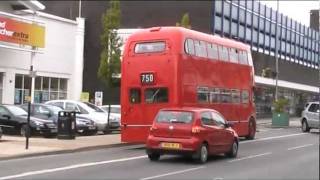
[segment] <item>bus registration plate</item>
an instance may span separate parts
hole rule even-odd
[[[170,143],[164,142],[162,143],[161,144],[162,149],[163,148],[170,149],[180,149],[180,144],[178,143]]]
[[[155,78],[154,73],[144,73],[140,74],[140,79],[142,84],[154,84],[155,80]]]

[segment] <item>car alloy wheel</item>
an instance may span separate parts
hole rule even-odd
[[[199,163],[203,164],[204,162],[205,164],[208,158],[208,150],[206,144],[202,144],[200,148],[196,154],[195,155],[195,160]]]
[[[232,157],[233,158],[237,156],[238,150],[238,144],[236,140],[234,140],[234,141],[229,152],[228,151],[227,156]]]
[[[152,161],[158,161],[160,158],[160,154],[156,153],[148,153],[148,158]]]

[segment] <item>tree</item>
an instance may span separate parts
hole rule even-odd
[[[100,37],[100,41],[102,49],[100,56],[100,63],[98,71],[98,78],[100,79],[109,87],[115,86],[119,82],[118,78],[114,78],[120,74],[120,70],[121,64],[120,60],[121,52],[120,48],[122,44],[119,37],[118,38],[117,30],[120,26],[120,21],[121,15],[120,4],[119,0],[114,0],[109,2],[110,6],[102,16],[102,25],[103,31]]]
[[[190,29],[191,29],[190,21],[189,16],[189,15],[190,14],[186,13],[182,16],[180,24],[178,21],[176,24],[176,26],[179,26],[184,27]]]

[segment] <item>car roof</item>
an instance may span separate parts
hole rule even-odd
[[[313,102],[309,102],[306,104],[319,104],[319,101],[315,101]]]
[[[199,112],[208,111],[212,111],[219,112],[213,109],[206,108],[192,107],[172,107],[170,108],[164,108],[160,110],[163,111],[186,111]]]

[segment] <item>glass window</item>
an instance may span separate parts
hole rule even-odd
[[[193,119],[193,113],[191,112],[173,111],[160,111],[157,116],[156,121],[162,123],[191,123]]]
[[[228,49],[227,48],[223,46],[219,46],[219,59],[223,61],[228,61],[229,57],[228,56]]]
[[[0,107],[0,113],[1,117],[3,115],[10,115],[10,114],[4,107]]]
[[[233,48],[229,48],[230,62],[237,63],[238,63],[238,50],[237,50]]]
[[[224,103],[228,103],[232,102],[231,99],[232,99],[231,96],[231,91],[227,89],[222,89],[221,92],[221,102]]]
[[[130,103],[137,104],[135,103],[140,103],[141,101],[141,94],[140,89],[136,88],[132,88],[131,90],[130,88],[129,95],[129,99]]]
[[[231,94],[232,96],[232,103],[240,103],[240,91],[238,90],[232,90]]]
[[[62,91],[67,91],[67,79],[60,79],[60,83],[59,90]]]
[[[196,56],[201,57],[202,57],[206,58],[207,56],[206,47],[206,43],[203,41],[199,41],[195,40],[194,42],[195,48],[195,52]]]
[[[31,77],[25,75],[24,78],[24,89],[31,89]]]
[[[194,47],[194,43],[192,39],[187,39],[185,42],[185,51],[187,54],[194,55],[195,53]]]
[[[210,112],[204,112],[202,113],[201,114],[201,120],[203,125],[215,125],[214,120],[213,122],[212,116]]]
[[[20,89],[22,89],[22,85],[23,77],[22,75],[16,75],[15,78],[15,88]]]
[[[79,110],[76,104],[74,103],[66,102],[66,105],[65,110],[75,111],[79,111]]]
[[[208,58],[211,59],[218,59],[218,48],[216,44],[207,43],[208,54]]]
[[[97,112],[104,112],[102,109],[91,103],[87,102],[82,102],[90,108],[96,111]],[[81,107],[80,105],[79,107]]]
[[[207,87],[198,87],[197,91],[198,101],[199,102],[205,102],[205,103],[209,102],[209,88]]]
[[[245,104],[249,103],[249,94],[248,90],[242,90],[241,97],[242,103],[246,103]]]
[[[58,91],[58,85],[59,81],[58,78],[51,78],[50,89],[52,91]]]
[[[6,106],[7,108],[13,115],[18,116],[26,116],[27,114],[27,112],[23,109],[19,107],[15,106]]]
[[[63,104],[63,102],[53,102],[48,104],[59,107],[63,109],[64,109]]]
[[[218,88],[213,88],[210,92],[210,102],[212,103],[216,103],[220,102],[220,89]]]
[[[151,42],[141,43],[137,43],[135,46],[135,53],[153,53],[166,51],[165,50],[166,45],[165,42],[161,41],[159,42]]]
[[[49,77],[43,77],[43,90],[49,90]]]
[[[145,102],[148,103],[163,103],[168,102],[168,89],[166,88],[149,88],[145,90],[144,94],[145,98]]]
[[[248,59],[247,52],[245,51],[241,51],[239,55],[239,63],[241,64],[248,65]]]
[[[319,109],[319,104],[313,104],[310,106],[308,111],[311,112],[317,112]]]
[[[219,113],[213,112],[212,111],[212,116],[215,123],[216,124],[219,126],[224,126],[226,123],[223,117],[218,114]]]
[[[80,111],[81,114],[88,114],[90,113],[81,106],[79,105],[77,106]],[[103,112],[103,111],[102,110],[102,112]]]
[[[38,76],[35,78],[35,90],[41,90],[42,87],[41,86],[42,81],[41,83],[42,80],[42,77]]]

